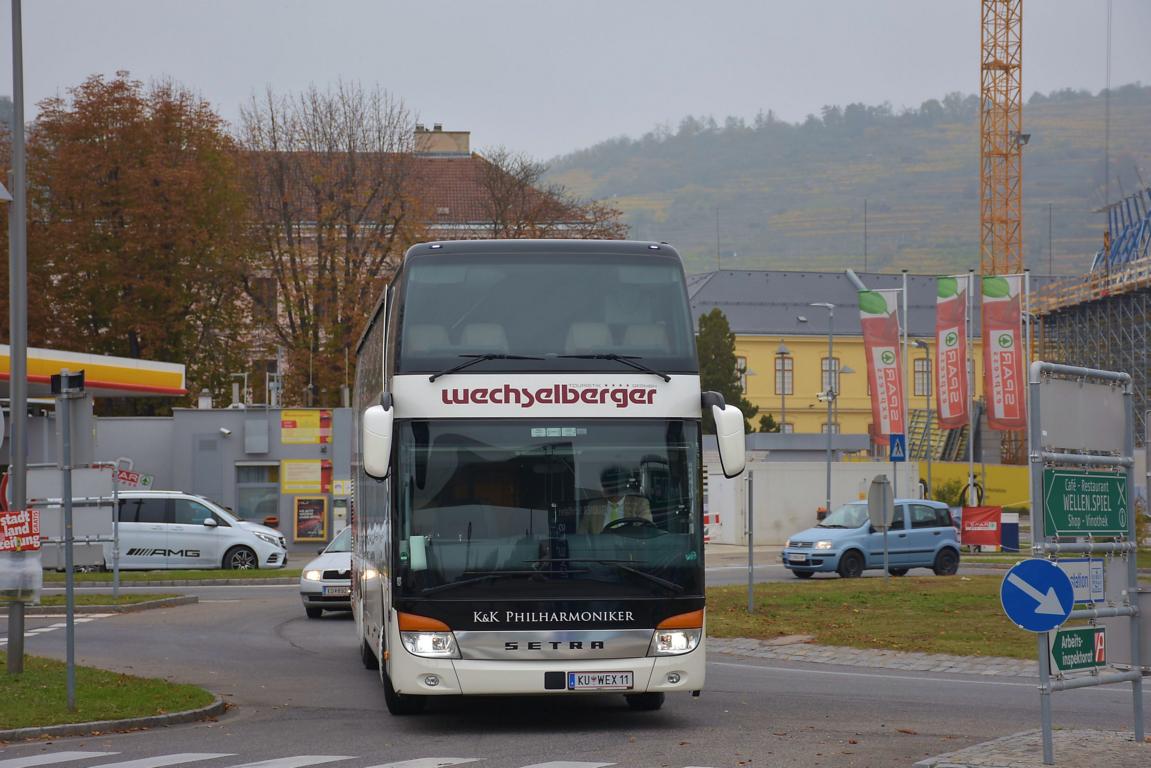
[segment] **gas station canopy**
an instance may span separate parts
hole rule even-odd
[[[27,354],[28,396],[33,397],[51,397],[50,378],[65,369],[74,372],[84,370],[86,389],[95,397],[172,397],[185,395],[185,365],[118,357],[29,348]],[[9,345],[0,345],[0,398],[8,399],[10,392],[11,360]]]

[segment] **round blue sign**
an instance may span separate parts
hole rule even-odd
[[[1001,585],[1000,596],[1003,609],[1010,620],[1024,630],[1035,632],[1047,632],[1058,627],[1068,619],[1074,604],[1074,591],[1069,576],[1050,560],[1035,558],[1019,562],[1008,571]]]

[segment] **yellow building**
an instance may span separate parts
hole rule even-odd
[[[759,416],[769,414],[795,433],[817,433],[827,430],[828,406],[821,394],[831,388],[838,393],[832,405],[832,430],[846,434],[872,434],[872,415],[856,287],[846,274],[764,270],[723,270],[690,277],[689,288],[695,319],[717,307],[724,312],[736,337],[736,354],[743,369],[744,390],[749,401],[759,407]],[[909,354],[905,360],[905,390],[911,409],[923,411],[912,419],[912,426],[925,423],[929,392],[933,392],[933,376],[936,276],[908,275]],[[900,288],[903,278],[898,274],[861,274],[857,277],[870,289]],[[973,323],[976,395],[982,392],[981,345],[978,340],[978,317]],[[908,431],[914,455],[920,453],[916,441],[925,439],[922,426]],[[831,364],[828,360],[828,316],[833,313]],[[914,344],[918,339],[928,346],[926,351]],[[813,305],[819,303],[833,303],[833,309]]]

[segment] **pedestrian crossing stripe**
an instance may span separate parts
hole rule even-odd
[[[175,753],[88,765],[84,768],[161,768],[224,758],[236,757],[235,753]],[[116,756],[118,752],[72,751],[61,751],[0,760],[0,768],[38,768],[78,761],[85,761]],[[230,765],[230,768],[298,768],[360,759],[354,756],[330,755],[296,755]],[[479,757],[421,757],[368,766],[368,768],[449,768],[453,766],[482,762],[486,759]],[[521,768],[608,768],[619,764],[611,762],[551,761],[526,765]]]

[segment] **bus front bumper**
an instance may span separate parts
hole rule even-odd
[[[705,678],[706,652],[703,646],[683,655],[624,659],[503,661],[456,659],[430,659],[412,655],[401,646],[390,655],[388,670],[394,689],[400,694],[421,695],[534,695],[539,694],[683,692],[702,690]],[[631,672],[631,687],[570,688],[571,676],[623,673]],[[618,685],[619,677],[612,676],[612,681]]]

